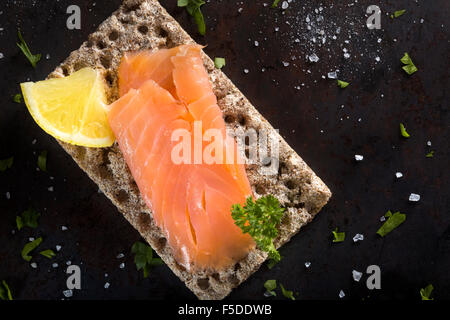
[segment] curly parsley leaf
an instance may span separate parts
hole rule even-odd
[[[282,291],[283,296],[284,296],[289,299],[294,300],[295,300],[295,298],[293,294],[293,291],[288,290],[287,291],[284,287],[280,282],[280,286]]]
[[[429,284],[427,287],[420,289],[420,295],[422,300],[434,300],[434,299],[430,297],[432,292],[434,288],[432,284]]]
[[[275,247],[273,241],[278,235],[277,225],[279,224],[284,213],[285,209],[281,207],[279,201],[271,195],[270,195],[259,198],[254,202],[251,196],[247,198],[246,203],[243,208],[240,204],[234,204],[232,207],[232,218],[234,219],[235,223],[244,233],[248,233],[253,239],[260,249],[267,252],[270,259],[275,263],[279,262],[282,259]]]
[[[20,43],[17,43],[17,45],[21,50],[23,53],[27,58],[33,67],[34,68],[35,68],[37,63],[41,58],[41,54],[37,54],[33,55],[30,51],[26,43],[23,38],[21,33],[19,29],[18,33],[18,37],[20,41]]]
[[[269,293],[273,296],[276,296],[276,292],[274,291],[277,287],[277,283],[276,280],[268,280],[264,283],[264,287],[267,291]]]
[[[404,10],[398,10],[394,12],[393,17],[396,18],[397,18],[403,15],[406,11],[407,10],[402,9]]]
[[[276,8],[278,5],[280,1],[281,0],[274,0],[271,7],[274,8]]]
[[[178,0],[177,4],[179,8],[180,7],[186,7],[187,10],[190,15],[193,16],[198,28],[200,35],[205,35],[206,31],[206,27],[203,15],[201,11],[201,6],[205,4],[206,3],[202,0]]]
[[[22,96],[19,92],[18,94],[14,95],[13,100],[15,102],[19,104],[22,103]]]
[[[434,157],[434,150],[433,150],[428,153],[426,155],[427,158],[431,158]]]
[[[135,255],[134,261],[138,270],[142,269],[144,274],[144,278],[147,278],[149,273],[150,268],[156,266],[165,264],[160,258],[153,258],[153,252],[152,248],[148,245],[139,241],[134,243],[132,247],[132,251]]]
[[[48,259],[52,259],[56,255],[53,250],[49,249],[47,250],[45,250],[38,253],[40,254],[48,258]]]
[[[332,232],[334,237],[333,242],[337,243],[338,242],[343,242],[345,239],[345,232],[338,232],[338,228],[336,227],[337,228],[333,231]]]
[[[408,53],[404,53],[404,55],[400,60],[404,65],[402,68],[409,76],[419,70],[418,69],[414,64]]]
[[[406,138],[409,138],[410,136],[406,130],[405,126],[401,123],[400,124],[400,131],[402,136]]]
[[[11,168],[13,164],[14,158],[15,157],[9,157],[9,158],[1,160],[0,161],[0,172],[3,172],[7,170],[5,169]]]
[[[38,247],[43,240],[42,237],[40,237],[35,240],[30,242],[25,245],[22,251],[22,258],[27,261],[29,262],[32,258],[29,254],[37,247]]]
[[[6,281],[3,280],[1,284],[0,285],[0,299],[3,300],[13,300],[11,292],[8,285],[7,285]]]
[[[351,83],[347,82],[341,80],[337,80],[337,85],[341,88],[345,88]]]
[[[224,58],[216,57],[215,56],[214,63],[216,68],[219,69],[223,68],[226,64],[226,62]]]
[[[386,219],[387,218],[388,218],[384,223],[379,229],[376,233],[383,237],[385,236],[400,225],[406,220],[406,214],[403,214],[399,212],[395,212],[393,215],[390,210],[385,214]]]
[[[47,151],[43,150],[38,157],[37,164],[40,170],[46,172],[47,170]]]
[[[38,213],[35,209],[31,208],[25,210],[21,215],[16,217],[16,221],[17,227],[19,231],[24,227],[36,228],[38,225],[38,218],[40,217],[40,213]]]

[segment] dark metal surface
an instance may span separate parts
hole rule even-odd
[[[212,56],[225,56],[227,63],[224,71],[335,193],[330,202],[313,221],[281,249],[283,261],[270,271],[265,266],[230,295],[232,299],[262,299],[264,281],[273,278],[298,293],[300,299],[337,299],[341,288],[346,294],[345,299],[420,299],[419,289],[431,282],[435,288],[434,296],[438,299],[450,299],[449,133],[448,90],[449,62],[448,1],[380,1],[383,30],[368,30],[365,26],[365,10],[373,1],[322,1],[292,1],[287,10],[269,8],[272,1],[211,1],[203,7],[208,31],[205,37],[198,36],[193,22],[183,9],[177,8],[175,0],[162,1],[162,5],[201,43],[207,44],[206,52]],[[24,105],[11,102],[22,81],[42,79],[86,39],[91,32],[120,5],[121,0],[73,1],[7,1],[0,3],[0,51],[5,55],[0,61],[0,93],[3,100],[0,115],[0,160],[14,155],[14,167],[0,174],[0,277],[8,282],[16,299],[61,299],[66,288],[66,260],[82,268],[82,290],[74,292],[74,299],[195,299],[193,295],[166,266],[154,268],[147,280],[135,270],[130,248],[140,237],[63,150],[35,124]],[[317,18],[315,10],[322,6],[325,32],[329,36],[339,26],[342,32],[322,46],[313,43],[304,23],[308,14]],[[20,252],[29,237],[44,237],[40,249],[63,247],[52,261],[35,254],[36,270],[21,258]],[[376,235],[381,216],[389,209],[407,213],[407,221],[384,239]],[[359,283],[352,280],[352,269],[363,271],[371,264],[379,265],[382,272],[381,290],[370,291],[365,287],[366,274]],[[31,205],[42,214],[38,229],[25,229],[14,234],[16,216]],[[15,44],[19,27],[33,52],[44,56],[34,71]],[[66,7],[76,3],[82,8],[82,30],[66,30]],[[402,71],[399,59],[408,51],[420,70],[411,77]],[[352,83],[344,91],[332,81],[321,76],[339,68],[339,77]],[[37,156],[41,150],[48,150],[48,173],[36,171]],[[336,227],[348,234],[344,243],[332,244],[330,231]],[[390,19],[385,13],[406,8],[406,14],[397,19]],[[412,137],[404,140],[399,133],[399,122],[404,123]],[[314,51],[321,59],[316,63],[309,63],[304,57]],[[411,191],[423,197],[418,203],[407,202]],[[357,233],[365,234],[364,242],[353,243],[352,238]],[[364,154],[364,161],[354,162],[354,154]],[[343,58],[344,48],[352,54],[350,59]],[[394,175],[398,170],[405,175],[397,180]],[[434,158],[424,157],[431,150],[435,150]],[[304,266],[306,260],[312,263],[308,270]],[[115,257],[120,253],[126,254],[122,260]],[[125,269],[119,269],[120,262],[125,262]],[[112,285],[104,290],[105,281]]]

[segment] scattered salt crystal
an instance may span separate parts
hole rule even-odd
[[[427,141],[427,146],[432,146],[432,145],[431,141]]]
[[[249,70],[247,69],[242,70],[244,71],[244,73],[248,74],[249,72]]]
[[[36,144],[37,140],[35,138],[32,142],[33,145]]]
[[[282,61],[284,62],[282,62],[283,66],[287,67],[288,65],[289,67],[289,62]]]
[[[62,226],[61,229],[62,231],[66,231],[69,229],[65,226]]]
[[[2,54],[0,51],[0,59],[4,58],[3,52]]]
[[[120,269],[124,269],[125,265],[124,263],[121,263],[119,266]]]
[[[375,58],[376,62],[380,62],[380,57],[376,56],[378,57]]]
[[[48,52],[45,57],[47,61],[48,60],[50,59],[50,55]]]
[[[272,297],[273,295],[271,292],[267,291],[265,292],[264,293],[264,297],[269,298],[267,297]]]
[[[274,30],[276,32],[280,31],[279,30],[279,27],[275,27]]]
[[[58,263],[53,263],[52,266],[53,268],[57,268],[59,266]]]
[[[330,72],[327,74],[328,78],[333,79],[337,79],[337,72],[335,71],[331,72]]]
[[[72,263],[70,260],[66,262],[66,265],[70,266]]]
[[[355,155],[355,160],[357,161],[361,161],[365,158],[361,155]]]
[[[69,298],[73,296],[73,290],[65,290],[64,292],[63,290],[63,295],[67,298]]]
[[[51,185],[48,189],[48,191],[53,192],[54,191],[54,187],[52,186]]]
[[[420,196],[419,194],[411,193],[409,197],[409,201],[414,202],[418,202],[420,200]]]
[[[118,259],[124,258],[124,254],[123,253],[119,253],[116,257]]]
[[[343,290],[340,290],[339,294],[339,298],[341,298],[341,299],[345,297],[345,294]]]
[[[309,268],[311,266],[311,262],[305,262],[305,264],[304,264],[306,268]]]
[[[356,271],[357,270],[353,270],[352,273],[352,274],[354,281],[359,282],[362,276],[362,272]]]
[[[260,46],[259,45],[259,42],[258,41],[254,41],[255,48],[256,47]]]
[[[10,197],[11,199],[10,192],[6,192],[6,197],[9,201]]]
[[[287,9],[289,5],[287,1],[283,1],[281,8],[283,9]]]
[[[381,216],[380,219],[381,222],[387,221],[386,220],[385,216]]]
[[[56,245],[56,251],[59,252],[60,251],[62,247],[60,245]]]
[[[396,178],[400,178],[404,176],[403,175],[401,172],[396,172],[395,174]]]
[[[356,234],[353,238],[354,243],[355,242],[362,241],[364,240],[364,235],[362,234],[358,234],[360,233]]]
[[[239,14],[240,13],[244,10],[243,9],[242,7],[238,9]]]
[[[108,282],[106,282],[104,286],[105,289],[108,289],[110,287],[110,283]]]
[[[108,275],[106,272],[104,276],[105,278],[109,276]]]
[[[34,237],[30,237],[29,240],[31,242],[35,240],[35,238]]]
[[[350,54],[348,53],[344,53],[344,55],[343,55],[345,59],[346,59],[350,58]]]
[[[314,53],[310,55],[309,54],[308,58],[310,62],[317,62],[319,61],[319,57]]]
[[[29,265],[34,269],[38,268],[37,267],[37,263],[34,262]]]

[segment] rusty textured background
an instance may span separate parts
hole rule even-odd
[[[203,7],[208,29],[205,37],[198,36],[194,23],[184,9],[177,8],[175,0],[166,0],[161,3],[200,43],[207,44],[206,52],[212,56],[224,56],[227,62],[224,71],[334,192],[334,196],[314,221],[281,250],[284,260],[271,271],[264,267],[230,295],[230,299],[262,299],[264,281],[273,278],[298,293],[298,299],[337,299],[341,288],[346,294],[345,299],[420,299],[419,289],[432,282],[436,299],[450,299],[449,124],[448,96],[449,82],[449,2],[444,0],[426,1],[340,1],[324,13],[325,20],[358,32],[347,45],[342,43],[343,38],[319,48],[295,43],[295,33],[302,34],[304,25],[285,24],[286,20],[297,18],[302,21],[319,6],[329,7],[334,1],[293,1],[287,10],[269,8],[270,1],[211,1]],[[0,3],[0,51],[5,55],[0,61],[0,92],[2,99],[0,118],[0,160],[14,155],[14,167],[0,174],[0,278],[8,282],[16,299],[61,299],[65,284],[65,263],[69,260],[82,268],[82,290],[74,293],[73,299],[195,299],[194,295],[164,266],[153,269],[148,280],[136,271],[129,248],[140,237],[62,149],[34,123],[24,104],[11,102],[20,82],[42,79],[86,39],[88,34],[120,5],[120,0],[83,1],[79,0],[42,1],[8,0]],[[44,236],[43,249],[61,245],[62,249],[52,261],[35,255],[38,269],[33,269],[19,255],[28,238]],[[374,234],[382,223],[378,219],[389,209],[407,213],[407,220],[403,225],[383,239]],[[369,291],[365,286],[366,275],[358,284],[350,277],[353,269],[363,271],[371,264],[380,265],[382,272],[382,290]],[[14,234],[15,217],[31,205],[42,214],[37,230],[25,229]],[[41,52],[44,56],[34,71],[15,44],[17,27],[21,29],[33,53]],[[368,30],[364,25],[366,7],[378,3],[383,11],[382,30]],[[82,10],[82,30],[66,30],[66,9],[69,4],[78,4]],[[410,77],[403,72],[399,60],[407,50],[420,70]],[[339,89],[333,81],[320,77],[339,67],[339,75],[352,84],[344,90]],[[37,154],[48,149],[48,173],[36,171]],[[347,233],[346,242],[332,244],[330,231],[336,227]],[[406,140],[399,135],[399,122],[405,123],[412,137]],[[318,63],[308,63],[304,57],[314,49],[320,58]],[[397,19],[391,19],[385,14],[404,8],[408,13]],[[411,192],[419,193],[423,198],[414,205],[407,200]],[[357,233],[364,234],[365,240],[354,244],[351,238]],[[352,59],[343,59],[342,45],[351,51]],[[355,163],[354,154],[364,154],[364,161]],[[398,180],[393,175],[400,170],[405,176]],[[435,158],[424,157],[431,150],[435,150]],[[305,260],[313,263],[309,269],[304,268]],[[104,282],[110,282],[111,287],[104,290]],[[120,253],[126,254],[124,259],[115,258]],[[120,262],[125,262],[125,269],[119,269]],[[54,261],[60,267],[51,268]],[[432,147],[425,145],[430,139]]]

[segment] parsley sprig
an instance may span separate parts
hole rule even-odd
[[[201,11],[200,7],[206,3],[202,0],[178,0],[177,4],[179,8],[180,7],[186,7],[186,9],[191,16],[193,16],[198,28],[198,33],[199,31],[200,35],[205,35],[206,31],[206,27],[203,15]]]
[[[150,268],[156,266],[165,264],[160,258],[153,258],[153,252],[152,248],[148,245],[138,241],[132,247],[132,251],[135,255],[134,261],[138,270],[143,269],[144,278],[147,278],[149,273]]]
[[[387,219],[377,232],[377,234],[383,237],[385,236],[400,225],[406,220],[406,214],[403,214],[399,212],[392,213],[390,210],[384,215]]]
[[[232,207],[232,218],[234,219],[235,223],[244,233],[248,233],[254,240],[259,248],[264,251],[268,252],[269,258],[275,263],[280,261],[281,257],[274,245],[273,240],[278,236],[278,231],[276,227],[280,222],[285,210],[285,209],[281,207],[279,201],[271,195],[270,195],[259,198],[254,202],[251,196],[247,198],[246,203],[243,208],[240,204],[234,204]]]
[[[41,214],[34,209],[30,207],[26,210],[19,216],[16,217],[16,221],[17,227],[19,231],[24,227],[36,228],[38,225],[38,220]]]
[[[408,53],[405,52],[403,57],[399,60],[405,65],[401,68],[409,75],[410,75],[418,71],[418,68],[416,67]]]
[[[27,58],[33,67],[34,68],[35,68],[37,63],[41,58],[41,54],[37,54],[33,55],[30,51],[25,41],[24,40],[20,31],[18,31],[18,37],[20,41],[20,43],[17,43],[17,45],[21,50],[23,53]]]
[[[3,280],[0,284],[0,299],[3,300],[13,300],[13,298],[10,290],[9,287],[5,281]]]
[[[430,297],[432,292],[434,288],[432,284],[429,284],[427,287],[420,289],[420,295],[422,300],[432,300],[434,299]]]

